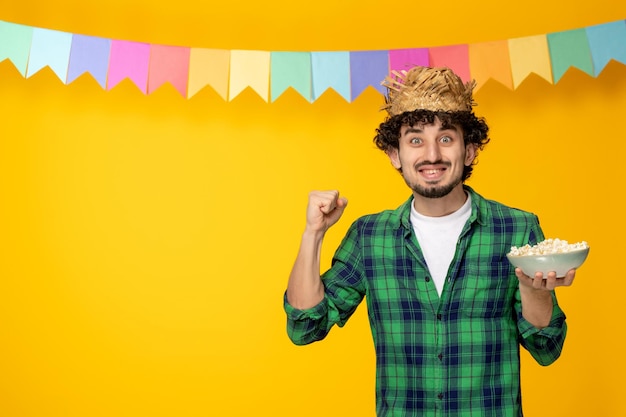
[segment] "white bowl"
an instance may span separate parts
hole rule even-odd
[[[516,256],[508,254],[506,255],[509,261],[513,266],[521,268],[526,275],[533,277],[536,272],[542,272],[545,279],[547,276],[548,272],[555,271],[557,277],[563,277],[570,269],[579,267],[583,264],[587,257],[589,252],[589,247],[561,253],[538,255],[528,255]]]

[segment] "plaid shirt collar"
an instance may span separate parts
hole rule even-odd
[[[469,220],[470,225],[475,222],[481,225],[485,225],[485,219],[488,218],[487,213],[486,213],[489,209],[485,203],[483,197],[477,193],[470,187],[466,185],[463,185],[464,190],[471,196],[471,214]],[[395,210],[394,227],[399,228],[401,227],[408,231],[412,229],[412,226],[410,222],[410,208],[414,198],[412,195],[400,206]]]

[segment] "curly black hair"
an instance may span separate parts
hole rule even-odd
[[[477,117],[473,112],[467,111],[457,111],[453,112],[425,110],[419,109],[413,111],[409,111],[393,116],[389,117],[383,122],[379,126],[376,130],[376,135],[373,141],[378,148],[386,153],[393,148],[399,149],[400,128],[405,125],[412,126],[420,124],[434,124],[436,117],[440,121],[444,129],[454,126],[458,126],[462,129],[465,145],[471,144],[475,145],[476,156],[485,146],[490,140],[488,134],[489,128],[484,118]],[[463,175],[463,182],[470,177],[477,160],[475,158],[474,161],[470,166],[465,167]]]

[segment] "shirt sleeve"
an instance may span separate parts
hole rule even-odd
[[[287,318],[287,334],[295,345],[303,345],[324,339],[335,324],[342,327],[352,315],[365,296],[365,288],[359,241],[358,225],[354,222],[334,255],[331,268],[322,275],[322,280],[325,290],[324,299],[317,305],[311,308],[302,310],[295,308],[289,304],[285,293],[283,303]]]
[[[521,306],[518,312],[518,327],[521,337],[521,344],[541,366],[545,366],[549,365],[558,359],[562,351],[567,331],[566,316],[559,306],[554,292],[552,292],[553,306],[552,316],[549,324],[546,328],[539,329],[523,318],[521,311]]]

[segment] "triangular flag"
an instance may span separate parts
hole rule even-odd
[[[188,86],[188,97],[191,97],[207,86],[211,87],[226,101],[228,97],[228,84],[230,68],[230,51],[218,49],[191,48],[190,55],[190,62]]]
[[[430,65],[433,67],[446,67],[452,70],[465,82],[469,82],[471,78],[470,74],[469,65],[468,45],[453,45],[449,46],[445,46],[429,48],[429,55]]]
[[[620,21],[593,26],[586,28],[586,31],[590,47],[594,66],[594,75],[598,75],[608,63],[612,59],[626,64],[626,20],[620,20]]]
[[[592,76],[593,74],[593,64],[590,49],[585,30],[579,29],[548,34],[547,37],[554,80],[554,83],[558,82],[565,72],[572,66],[576,67]]]
[[[232,50],[231,52],[230,73],[230,93],[229,100],[231,100],[241,93],[245,88],[249,87],[253,89],[264,101],[268,101],[270,73],[270,53],[265,51]]]
[[[168,81],[184,98],[187,94],[187,87],[189,72],[189,68],[190,48],[184,47],[160,45],[151,45],[150,52],[149,74],[148,85],[148,93],[151,93]]]
[[[513,78],[514,88],[517,88],[521,83],[531,72],[540,76],[552,84],[551,66],[546,35],[538,35],[534,36],[509,39],[509,53],[511,61],[511,66]]]
[[[143,92],[147,92],[148,69],[149,67],[150,45],[146,43],[130,42],[126,41],[112,40],[107,85],[107,89],[111,89],[127,77]]]
[[[508,88],[513,89],[513,84],[509,54],[508,41],[496,41],[489,42],[470,44],[468,49],[470,73],[473,79],[476,80],[477,88],[481,88],[489,79],[493,79],[499,82]]]
[[[90,73],[103,88],[106,88],[106,83],[109,61],[111,43],[110,39],[79,35],[74,34],[72,40],[72,44],[67,79],[67,83],[71,83],[77,78],[86,72]]]
[[[312,83],[311,54],[307,52],[271,52],[271,101],[274,101],[290,87],[297,91],[301,95],[310,102],[312,98]]]
[[[347,101],[350,102],[350,56],[349,52],[312,52],[312,73],[313,99],[317,100],[327,89],[332,88]]]
[[[396,49],[388,51],[390,72],[397,71],[406,71],[415,66],[430,66],[428,48],[416,48],[414,49]]]
[[[26,76],[27,67],[29,54],[32,41],[33,31],[32,27],[0,21],[0,62],[8,58],[22,75]]]
[[[26,76],[30,77],[46,66],[50,67],[63,83],[66,83],[72,39],[72,34],[48,29],[34,28]]]
[[[367,87],[372,86],[383,95],[386,94],[386,88],[381,85],[381,83],[389,73],[389,56],[388,51],[364,51],[350,52],[351,93],[351,99],[355,100]]]

